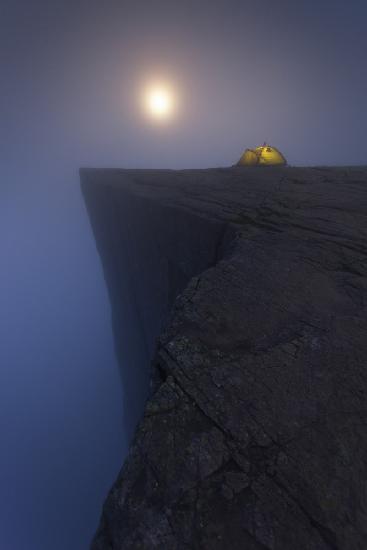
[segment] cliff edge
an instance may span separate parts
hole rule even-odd
[[[267,550],[365,550],[367,546],[367,301],[367,168],[233,168],[200,170],[81,170],[82,188],[104,269],[111,300],[116,345],[125,392],[125,422],[132,439],[129,455],[105,502],[100,525],[92,544],[92,550],[152,549]]]

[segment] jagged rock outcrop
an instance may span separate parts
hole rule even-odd
[[[132,442],[130,453],[104,505],[100,526],[93,542],[92,550],[152,549],[271,550],[365,550],[367,546],[367,322],[367,170],[362,168],[234,168],[185,171],[82,170],[83,190],[102,258],[113,307],[115,336],[128,397],[130,431],[142,414]]]

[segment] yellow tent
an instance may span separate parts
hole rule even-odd
[[[265,143],[261,146],[257,147],[254,149],[246,149],[237,164],[241,166],[246,165],[250,166],[259,165],[286,165],[286,160],[282,153],[274,147]]]

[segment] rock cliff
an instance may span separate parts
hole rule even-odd
[[[82,187],[102,261],[111,299],[116,346],[125,392],[125,422],[132,439],[130,453],[105,502],[100,525],[91,547],[95,550],[150,549],[271,550],[366,550],[367,542],[367,168],[232,168],[200,170],[81,170]]]

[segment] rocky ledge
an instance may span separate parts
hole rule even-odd
[[[134,435],[128,457],[105,502],[100,525],[92,545],[93,550],[148,549],[269,550],[365,550],[367,546],[367,186],[367,168],[232,168],[203,170],[81,170],[82,187],[101,257],[111,298],[117,352],[120,359],[126,398],[125,426]]]

